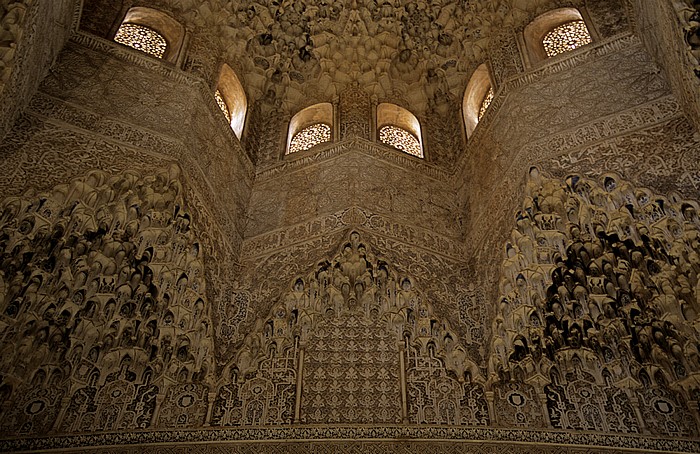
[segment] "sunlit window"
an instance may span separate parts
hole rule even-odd
[[[557,55],[583,46],[592,42],[591,36],[583,20],[578,20],[565,23],[553,29],[545,35],[542,42],[545,50],[548,57],[552,57]]]
[[[421,145],[417,137],[416,137],[408,131],[391,125],[387,125],[382,127],[379,131],[379,138],[381,142],[391,146],[412,155],[423,158],[423,154]]]
[[[330,142],[331,138],[331,129],[330,125],[322,123],[317,123],[302,129],[294,135],[290,143],[288,154],[307,150],[321,143]]]
[[[481,120],[481,119],[490,105],[493,100],[494,96],[494,92],[492,88],[489,88],[489,89],[481,104],[478,115],[478,119]]]
[[[215,99],[219,107],[229,122],[231,121],[231,115],[227,105],[223,98],[222,93],[218,90],[216,90],[215,95]]]
[[[159,58],[163,57],[167,48],[167,43],[164,37],[151,28],[140,25],[128,23],[124,23],[120,27],[114,39],[117,42]]]

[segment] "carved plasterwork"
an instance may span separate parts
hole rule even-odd
[[[0,421],[3,433],[77,432],[145,428],[153,423],[156,401],[165,384],[207,381],[213,371],[212,362],[211,323],[206,313],[203,251],[192,230],[190,215],[186,212],[179,169],[175,167],[144,177],[130,170],[113,176],[103,171],[90,171],[87,176],[56,186],[50,192],[5,198],[2,204],[1,228],[2,266],[0,277],[2,344],[2,388],[6,393]],[[165,420],[175,388],[169,389],[160,417]]]
[[[221,385],[214,411],[216,425],[245,425],[302,423],[393,424],[409,421],[420,424],[488,425],[489,417],[481,373],[448,321],[438,319],[432,305],[417,287],[417,277],[398,274],[383,256],[377,256],[356,230],[342,243],[341,251],[331,259],[321,259],[313,271],[293,277],[292,289],[278,298],[266,318],[258,318],[234,355],[235,361],[226,368],[232,380]],[[305,268],[297,262],[298,272]]]
[[[543,383],[549,420],[555,428],[607,432],[667,434],[687,437],[697,432],[693,410],[700,367],[697,350],[697,315],[700,310],[696,293],[699,220],[696,202],[681,199],[676,192],[665,196],[633,185],[613,174],[604,175],[597,181],[574,174],[567,177],[565,182],[545,177],[534,167],[528,181],[525,203],[516,216],[516,225],[506,249],[501,271],[499,306],[494,323],[489,373],[491,380]]]
[[[48,67],[63,46],[77,20],[80,10],[81,2],[74,0],[61,0],[46,2],[28,0],[18,1],[3,0],[0,4],[0,140],[6,135],[17,115],[28,102],[48,70]]]
[[[182,58],[173,64],[156,60],[84,31],[75,33],[36,96],[17,90],[12,109],[28,106],[0,146],[0,191],[17,223],[2,224],[2,285],[0,343],[3,347],[0,389],[0,451],[91,449],[104,452],[349,452],[363,450],[382,452],[697,452],[696,328],[686,321],[697,303],[696,228],[676,238],[671,220],[698,196],[696,119],[683,117],[696,96],[684,83],[693,67],[668,64],[667,50],[693,53],[692,15],[667,26],[669,4],[653,4],[642,28],[645,43],[672,76],[669,85],[633,34],[626,1],[326,2],[146,0],[91,2],[84,25],[108,38],[122,11],[136,4],[162,9],[188,30]],[[553,193],[588,182],[590,193],[569,192],[591,214],[591,244],[609,239],[592,227],[648,229],[632,242],[645,258],[629,266],[634,296],[609,321],[576,312],[576,286],[561,318],[552,299],[567,295],[557,287],[548,262],[563,263],[576,277],[578,261],[586,265],[581,283],[595,304],[623,290],[619,250],[601,246],[601,276],[580,249],[563,247],[574,237],[552,217]],[[536,15],[556,7],[578,7],[591,23],[597,42],[525,72],[518,42],[520,30]],[[420,160],[374,142],[373,106],[386,101],[405,106],[420,120],[427,159]],[[283,158],[286,124],[298,109],[317,101],[335,103],[333,142]],[[238,71],[252,103],[242,145],[218,110],[212,93],[222,59]],[[497,97],[465,147],[458,105],[465,83],[477,64],[488,63]],[[25,21],[24,28],[58,44],[64,37],[45,25],[68,29],[53,13]],[[41,64],[17,60],[18,75],[38,83],[59,44],[34,49],[44,57]],[[104,243],[122,245],[130,279],[118,287]],[[617,203],[605,180],[614,169],[616,184],[634,189],[633,211]],[[554,177],[525,185],[522,178],[535,163]],[[132,227],[118,232],[104,219],[123,210]],[[545,307],[538,330],[531,316],[503,306]],[[501,256],[514,223],[518,232],[516,256]],[[605,253],[617,260],[616,281],[606,275]],[[640,190],[665,213],[642,210]],[[533,231],[534,261],[527,261],[528,218]],[[41,210],[58,204],[61,220],[48,219]],[[658,29],[668,42],[656,49],[648,43]],[[66,186],[82,196],[57,202]],[[64,2],[26,3],[63,10]],[[539,351],[530,329],[551,348]],[[565,179],[575,173],[583,175],[574,185]]]

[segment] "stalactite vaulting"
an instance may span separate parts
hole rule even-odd
[[[84,453],[375,453],[632,454],[700,452],[700,68],[700,0],[0,0],[0,452]]]

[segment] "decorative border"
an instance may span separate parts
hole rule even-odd
[[[265,257],[294,245],[306,243],[313,239],[355,227],[372,233],[382,237],[394,239],[454,261],[463,262],[465,255],[463,242],[434,232],[430,230],[404,224],[390,220],[391,216],[361,208],[357,206],[352,206],[347,209],[316,217],[298,224],[275,229],[244,240],[240,261],[242,262],[261,257]]]
[[[193,85],[198,83],[203,84],[202,80],[176,68],[173,64],[160,60],[155,57],[151,57],[144,53],[116,43],[112,41],[98,37],[92,34],[82,31],[78,31],[71,36],[71,40],[75,43],[101,53],[149,70],[168,77],[179,82]]]
[[[70,448],[88,448],[153,444],[170,445],[186,443],[241,442],[252,442],[319,441],[328,442],[348,440],[387,441],[397,440],[406,441],[446,441],[455,443],[476,442],[524,444],[531,443],[563,447],[579,446],[636,450],[647,453],[655,452],[700,453],[700,440],[683,440],[642,436],[583,433],[574,433],[559,431],[537,431],[521,429],[504,429],[443,426],[336,426],[332,427],[308,426],[259,428],[251,427],[212,429],[111,433],[30,438],[7,439],[0,441],[0,450],[4,452],[60,450]]]
[[[183,142],[166,135],[125,122],[105,117],[98,113],[56,98],[43,92],[37,92],[28,106],[28,111],[49,123],[61,122],[70,127],[83,131],[89,131],[106,139],[161,155],[168,158],[181,159],[185,154],[186,147]]]
[[[283,173],[289,173],[312,164],[322,162],[342,155],[351,151],[359,151],[369,156],[381,159],[389,163],[399,165],[406,169],[419,171],[424,175],[440,181],[449,181],[453,175],[436,166],[410,156],[404,153],[362,138],[353,138],[353,139],[336,142],[319,149],[312,153],[302,155],[294,159],[288,157],[283,161],[261,169],[257,172],[256,179],[261,180],[271,179]]]

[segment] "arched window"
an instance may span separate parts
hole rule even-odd
[[[307,150],[317,145],[332,141],[333,111],[333,106],[329,103],[319,103],[306,108],[297,113],[290,121],[287,143],[287,154],[303,151]]]
[[[481,64],[474,72],[466,88],[463,100],[463,114],[466,131],[468,138],[472,134],[478,123],[486,112],[494,97],[494,92],[486,64]]]
[[[174,19],[163,12],[151,8],[141,7],[134,7],[129,10],[114,37],[115,41],[156,57],[173,63],[176,61],[184,40],[184,27]]]
[[[385,144],[404,152],[420,158],[424,157],[421,134],[420,124],[415,116],[407,110],[399,106],[388,103],[382,103],[377,106],[377,128],[379,141]]]
[[[239,79],[229,65],[224,64],[221,70],[218,84],[214,96],[217,103],[230,124],[236,136],[240,139],[244,128],[247,109],[247,100],[245,92]]]
[[[530,63],[535,64],[544,60],[580,47],[592,42],[593,38],[584,18],[579,10],[570,7],[553,10],[536,17],[525,29],[523,35]]]

